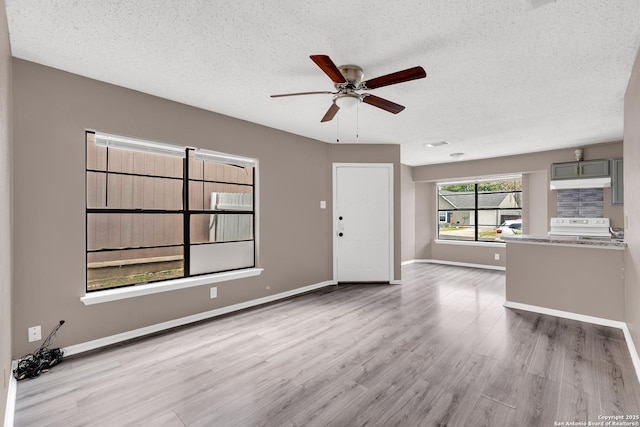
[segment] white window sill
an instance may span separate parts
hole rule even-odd
[[[90,292],[79,299],[86,305],[90,305],[147,295],[211,284],[226,281],[250,277],[257,276],[263,272],[263,268],[251,268],[233,271],[186,278],[177,279],[154,283],[100,291]]]
[[[455,245],[471,246],[482,247],[505,247],[506,245],[504,241],[487,242],[475,241],[451,240],[446,240],[434,239],[434,243],[438,244]]]

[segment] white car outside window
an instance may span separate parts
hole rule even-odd
[[[503,223],[496,231],[496,239],[501,241],[502,236],[506,236],[520,234],[522,233],[522,219],[517,219],[515,220],[508,220]]]

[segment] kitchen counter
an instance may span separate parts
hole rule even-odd
[[[506,244],[506,305],[514,308],[537,307],[534,311],[545,309],[617,321],[624,321],[624,263],[626,243],[618,241],[575,240],[544,236],[521,235],[504,237]]]
[[[574,238],[552,237],[541,235],[518,235],[514,236],[504,236],[503,239],[505,242],[518,243],[543,244],[579,247],[584,247],[625,250],[627,244],[622,240],[618,240],[614,239],[610,240],[596,240],[587,238],[579,239]]]

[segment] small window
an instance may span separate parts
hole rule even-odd
[[[480,180],[474,182],[446,183],[438,183],[438,240],[483,241],[490,242],[501,241],[503,236],[517,234],[521,234],[522,224],[522,196],[521,177],[514,177]]]
[[[255,160],[216,152],[139,140],[100,133],[86,132],[86,154],[87,292],[254,267],[255,265]]]

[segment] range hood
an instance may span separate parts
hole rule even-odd
[[[611,177],[602,177],[600,178],[592,178],[574,179],[552,180],[550,183],[550,190],[575,189],[600,188],[611,187]]]

